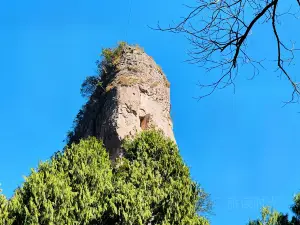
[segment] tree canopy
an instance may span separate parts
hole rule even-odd
[[[169,139],[164,137],[162,133],[153,130],[143,132],[134,139],[125,141],[124,148],[126,152],[125,156],[112,163],[109,158],[108,154],[100,141],[93,137],[83,140],[78,144],[73,144],[61,152],[56,153],[50,160],[39,164],[38,168],[32,171],[22,186],[16,190],[14,196],[8,200],[0,194],[0,220],[2,225],[80,224],[92,225],[97,224],[182,224],[209,225],[208,220],[203,216],[209,211],[211,206],[208,194],[195,182],[191,180],[189,170],[180,156],[177,146]]]
[[[276,211],[277,210],[272,209],[269,207],[263,207],[261,211],[261,218],[256,220],[251,221],[247,224],[250,225],[300,225],[300,194],[298,194],[294,196],[294,202],[292,206],[291,205],[291,209],[294,215],[292,216],[290,220],[289,219],[288,214],[284,214]]]

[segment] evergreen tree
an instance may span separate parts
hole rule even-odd
[[[106,208],[107,201],[105,199],[112,190],[112,184],[111,182],[112,174],[110,162],[107,154],[102,144],[94,138],[90,138],[82,141],[77,145],[73,145],[62,153],[58,153],[50,160],[39,165],[37,171],[33,170],[30,176],[26,180],[23,186],[17,190],[10,202],[11,206],[10,217],[14,219],[14,224],[22,225],[29,224],[33,225],[48,224],[87,224],[91,221],[101,217]]]
[[[0,194],[0,221],[5,225],[72,224],[88,225],[139,224],[161,224],[165,225],[178,224],[209,225],[203,214],[210,210],[210,204],[208,196],[198,184],[191,180],[189,170],[182,160],[177,147],[170,139],[166,138],[159,132],[151,130],[141,133],[133,141],[127,140],[124,144],[125,156],[112,164],[102,142],[92,137],[85,140],[81,140],[79,144],[73,144],[61,152],[56,153],[50,160],[40,164],[37,170],[33,170],[21,187],[17,189],[13,197],[8,201]]]
[[[2,193],[2,191],[0,188],[0,224],[9,224],[8,221],[8,202],[6,198]]]
[[[124,147],[126,151],[125,157],[119,160],[117,166],[114,170],[114,176],[113,180],[115,191],[111,201],[111,208],[106,212],[109,217],[109,222],[104,224],[205,224],[209,224],[206,220],[198,215],[197,212],[204,212],[210,209],[210,206],[207,195],[196,183],[191,180],[188,167],[183,162],[176,145],[170,139],[166,139],[161,133],[154,131],[148,131],[142,133],[136,137],[134,141],[129,141],[125,142]]]
[[[271,209],[270,207],[263,207],[261,213],[261,219],[254,220],[249,222],[248,225],[300,225],[300,194],[298,194],[294,196],[294,202],[291,208],[291,209],[294,214],[291,219],[290,221],[288,218],[288,214],[283,214]]]

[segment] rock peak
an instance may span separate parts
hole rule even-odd
[[[104,57],[103,62],[98,62],[99,76],[91,77],[87,78],[83,85],[84,90],[92,92],[87,103],[83,107],[77,115],[74,126],[74,131],[70,133],[68,143],[78,142],[81,138],[85,138],[89,136],[95,136],[102,140],[109,152],[112,159],[114,159],[122,154],[121,143],[125,137],[132,137],[139,132],[143,130],[153,128],[162,130],[166,136],[175,141],[172,121],[170,115],[170,85],[160,66],[156,64],[152,57],[148,56],[139,46],[131,46],[121,42],[118,47],[114,49],[104,49],[102,53]]]

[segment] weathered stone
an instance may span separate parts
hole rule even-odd
[[[145,53],[140,48],[127,45],[123,47],[122,53],[115,68],[107,73],[102,77],[103,85],[98,87],[87,103],[84,107],[84,113],[82,118],[75,128],[73,137],[71,137],[70,142],[77,142],[82,138],[90,136],[95,136],[103,140],[106,147],[109,151],[112,159],[114,159],[122,154],[121,145],[122,140],[126,137],[132,137],[143,130],[153,127],[157,129],[161,129],[166,135],[175,141],[170,114],[170,85],[160,67],[156,64],[152,58]]]

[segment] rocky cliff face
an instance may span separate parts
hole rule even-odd
[[[131,137],[143,130],[151,128],[161,129],[165,135],[169,137],[175,141],[172,126],[172,121],[170,115],[170,86],[168,81],[160,68],[151,57],[146,54],[143,50],[134,46],[124,45],[119,48],[118,56],[114,56],[113,65],[105,60],[101,65],[101,69],[102,73],[99,84],[87,103],[79,113],[77,117],[77,123],[73,133],[69,139],[69,143],[77,142],[82,138],[93,136],[102,139],[107,149],[109,150],[111,158],[114,159],[122,154],[121,141],[126,137]]]

